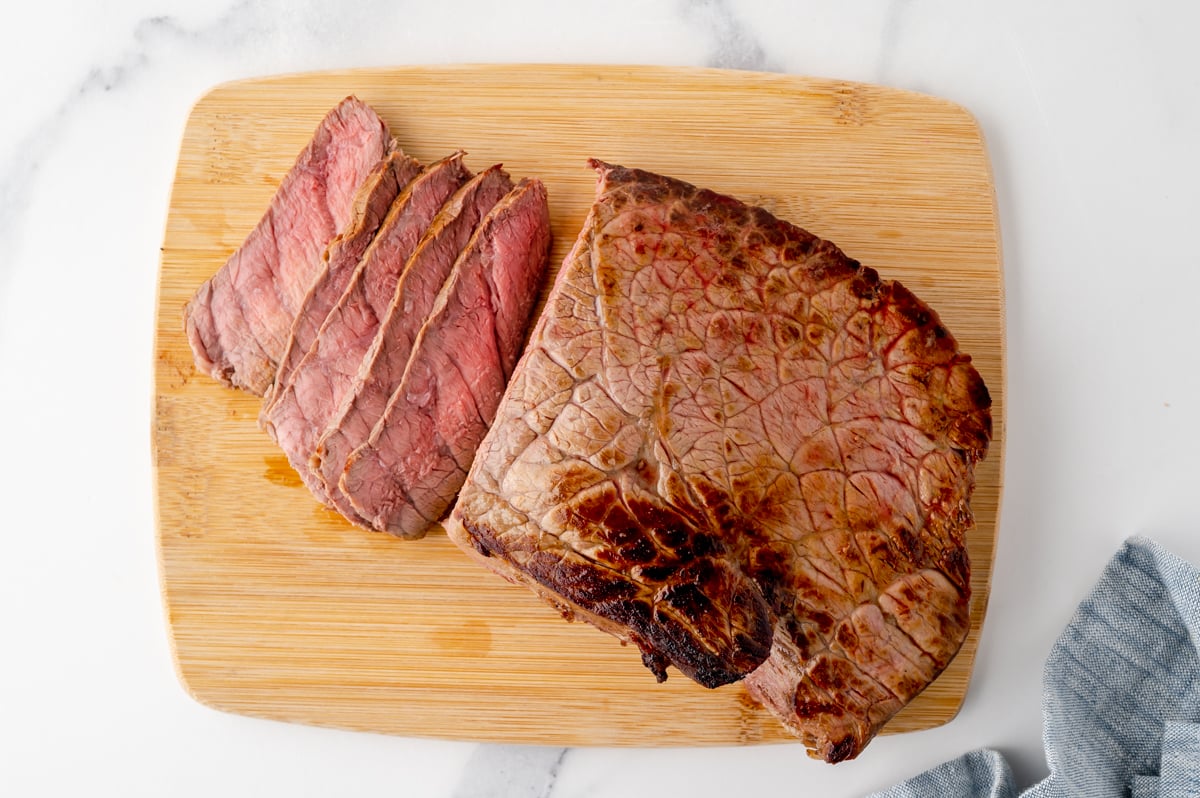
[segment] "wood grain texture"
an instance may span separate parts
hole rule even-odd
[[[997,223],[989,163],[978,125],[964,109],[939,99],[866,85],[775,75],[697,69],[519,65],[378,69],[279,77],[221,85],[198,102],[186,125],[168,218],[159,285],[153,430],[161,581],[179,678],[196,699],[219,709],[283,720],[408,735],[563,745],[686,745],[778,742],[792,739],[735,684],[709,692],[677,674],[658,686],[634,650],[584,624],[566,624],[541,600],[474,565],[437,530],[423,541],[405,542],[358,530],[317,504],[256,422],[259,401],[196,372],[183,330],[182,308],[195,289],[222,264],[260,217],[278,183],[324,113],[346,94],[354,93],[380,111],[406,151],[427,163],[463,147],[474,170],[502,160],[514,177],[539,176],[548,186],[555,239],[552,270],[561,262],[578,231],[595,190],[587,156],[667,174],[750,201],[839,244],[850,255],[905,283],[933,306],[976,363],[992,393],[996,441],[977,474],[976,528],[969,536],[973,595],[971,635],[949,669],[885,729],[890,733],[944,724],[959,711],[971,672],[989,589],[1000,495],[1004,433],[1003,291]]]

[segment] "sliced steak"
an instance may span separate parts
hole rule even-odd
[[[378,330],[379,322],[394,298],[396,282],[404,266],[443,205],[471,177],[460,152],[423,170],[408,184],[391,205],[376,234],[350,275],[346,287],[334,308],[327,314],[306,354],[283,382],[278,382],[273,400],[265,404],[259,421],[288,456],[289,460],[318,499],[328,503],[329,499],[323,483],[309,465],[318,437],[340,406],[357,373],[364,356]]]
[[[264,216],[220,270],[202,285],[185,309],[186,329],[197,367],[220,381],[261,395],[270,385],[302,301],[321,268],[321,254],[334,236],[350,223],[356,190],[394,146],[386,125],[369,106],[350,96],[328,113],[277,189]]]
[[[484,217],[513,187],[508,175],[497,165],[486,170],[461,188],[439,212],[405,266],[386,306],[372,319],[383,319],[376,326],[377,335],[363,342],[355,372],[349,373],[344,400],[318,432],[325,430],[319,442],[308,452],[313,455],[310,467],[317,474],[330,501],[350,520],[369,526],[337,486],[350,453],[366,441],[400,381],[412,350],[412,346],[457,258]]]
[[[416,340],[402,380],[368,441],[350,455],[340,485],[358,513],[378,529],[407,538],[420,538],[450,507],[492,418],[524,340],[525,325],[543,275],[550,242],[550,224],[545,189],[539,181],[524,180],[488,214],[459,258]]]
[[[818,756],[833,762],[855,756],[886,721],[945,668],[969,629],[969,569],[964,534],[973,524],[969,503],[976,466],[990,441],[990,399],[980,376],[933,311],[898,283],[883,280],[832,245],[763,211],[671,178],[593,162],[600,175],[596,202],[558,277],[447,525],[451,538],[485,565],[531,588],[559,609],[639,646],[645,663],[661,680],[669,664],[707,687],[745,678],[747,687]]]
[[[407,185],[423,169],[418,162],[399,153],[393,153],[385,161],[382,167],[371,175],[360,190],[353,218],[347,226],[330,244],[323,256],[323,267],[307,293],[292,325],[283,355],[280,359],[273,386],[264,398],[264,409],[268,411],[290,382],[292,372],[311,347],[322,324],[344,291],[348,282],[395,200]]]

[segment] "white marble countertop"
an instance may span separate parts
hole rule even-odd
[[[1042,777],[1040,678],[1042,663],[1055,637],[1123,537],[1148,533],[1193,562],[1200,562],[1200,375],[1196,325],[1200,264],[1194,234],[1200,214],[1200,47],[1200,6],[1183,3],[885,0],[850,3],[649,0],[590,3],[239,2],[45,0],[8,8],[0,64],[0,169],[0,412],[6,443],[0,476],[5,508],[0,549],[0,792],[6,795],[214,795],[592,796],[863,795],[974,747],[996,747],[1010,757],[1021,785]],[[991,604],[970,692],[960,717],[936,731],[878,738],[860,759],[834,767],[807,760],[800,745],[718,749],[540,749],[406,739],[295,726],[218,713],[189,700],[172,672],[157,584],[149,445],[153,311],[158,255],[180,134],[192,102],[215,83],[234,78],[323,68],[464,61],[607,62],[722,66],[871,81],[941,95],[967,106],[983,123],[995,169],[1006,266],[1009,388],[1006,488]]]

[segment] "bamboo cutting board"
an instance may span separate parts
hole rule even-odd
[[[873,86],[777,75],[697,69],[526,65],[378,69],[279,77],[222,85],[197,102],[185,129],[163,247],[157,320],[155,409],[153,427],[161,579],[174,654],[182,683],[197,700],[219,709],[283,720],[408,735],[567,745],[681,745],[773,742],[792,739],[735,684],[709,692],[676,673],[662,686],[641,666],[638,652],[583,624],[568,624],[525,589],[510,585],[467,560],[437,529],[424,541],[406,542],[356,529],[317,504],[256,422],[259,401],[196,372],[183,331],[182,308],[192,293],[241,243],[321,117],[345,95],[354,93],[380,111],[407,152],[428,163],[461,146],[475,171],[500,160],[514,177],[539,176],[548,186],[555,243],[552,268],[562,261],[586,214],[596,178],[585,166],[587,156],[664,173],[756,203],[839,244],[848,254],[907,284],[936,309],[982,373],[994,399],[995,444],[977,475],[976,528],[969,536],[973,588],[972,633],[948,670],[887,727],[892,732],[929,728],[953,718],[965,697],[988,594],[997,522],[1004,434],[1003,303],[998,232],[989,163],[978,125],[964,109],[942,100]]]

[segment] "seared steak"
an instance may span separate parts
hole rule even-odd
[[[313,462],[307,465],[318,477],[330,502],[348,518],[369,527],[369,523],[360,517],[337,486],[350,453],[366,441],[400,381],[412,350],[412,343],[425,321],[458,256],[487,212],[513,187],[508,175],[496,164],[465,184],[442,208],[408,260],[387,305],[370,318],[383,320],[376,323],[377,334],[363,343],[354,372],[349,372],[344,398],[317,433],[322,434],[319,442],[308,450]]]
[[[340,485],[358,513],[378,529],[409,538],[421,537],[450,507],[492,418],[523,344],[525,326],[543,274],[550,241],[550,225],[545,189],[539,181],[525,180],[495,206],[479,226],[453,268],[415,342],[401,382],[367,442],[350,455]]]
[[[592,161],[600,176],[596,202],[561,272],[446,526],[452,539],[488,567],[528,586],[568,616],[580,617],[640,648],[645,664],[662,680],[669,664],[709,688],[745,677],[748,688],[818,756],[833,762],[855,756],[885,722],[947,666],[969,631],[969,569],[964,534],[973,524],[969,504],[975,464],[985,456],[990,437],[990,398],[977,372],[930,308],[904,288],[845,256],[837,247],[754,207],[674,179]]]
[[[330,244],[323,256],[323,267],[310,287],[292,325],[283,355],[280,359],[273,387],[265,397],[265,408],[269,409],[290,382],[292,372],[311,347],[321,326],[346,288],[350,278],[398,195],[422,169],[418,162],[398,152],[387,157],[381,167],[370,175],[358,193],[353,217],[346,227]]]
[[[348,284],[334,308],[327,314],[306,354],[289,374],[276,383],[273,400],[264,405],[260,420],[317,498],[328,503],[328,494],[322,481],[308,465],[318,438],[342,402],[393,298],[400,273],[441,207],[470,176],[460,152],[423,170],[409,183],[391,205],[374,238],[349,277]]]
[[[185,310],[187,332],[198,369],[223,382],[261,395],[271,383],[291,327],[305,295],[322,266],[321,254],[332,238],[350,222],[355,194],[370,172],[394,147],[386,125],[369,106],[350,96],[324,118],[275,193],[265,214],[224,266],[199,289]]]

